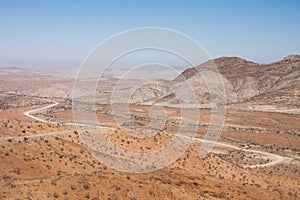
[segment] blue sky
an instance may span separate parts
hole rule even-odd
[[[238,56],[250,60],[262,63],[269,63],[280,59],[289,54],[300,54],[300,1],[296,0],[269,1],[263,0],[235,0],[221,1],[217,0],[205,1],[198,0],[192,1],[145,1],[63,1],[30,1],[0,0],[0,66],[44,67],[49,66],[59,67],[78,66],[88,54],[96,45],[110,36],[129,29],[141,27],[162,27],[176,30],[186,34],[193,38],[205,48],[211,57],[228,56]]]

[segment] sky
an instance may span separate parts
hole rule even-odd
[[[148,27],[159,27],[171,29],[184,33],[194,39],[203,46],[212,58],[223,56],[236,56],[260,63],[270,63],[281,59],[290,54],[300,54],[300,0],[294,0],[247,0],[215,0],[161,1],[157,0],[147,1],[130,0],[122,1],[54,1],[32,1],[0,0],[0,67],[14,66],[25,67],[66,67],[79,66],[91,51],[101,42],[111,36],[123,31],[135,28]]]

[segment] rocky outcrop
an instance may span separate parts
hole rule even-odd
[[[181,74],[168,84],[157,83],[145,85],[131,97],[133,101],[137,102],[147,101],[155,97],[156,101],[167,102],[173,104],[178,103],[177,97],[181,91],[184,92],[186,96],[193,95],[186,92],[186,87],[189,86],[193,89],[192,93],[196,95],[199,104],[205,104],[210,102],[212,98],[217,98],[218,94],[213,94],[207,89],[206,80],[202,77],[201,73],[206,70],[216,71],[216,68],[222,76],[223,81],[226,92],[226,100],[228,105],[233,104],[253,104],[274,105],[287,107],[291,106],[292,107],[300,106],[300,102],[298,99],[300,88],[300,55],[290,55],[279,61],[269,64],[259,64],[236,57],[222,57],[208,61],[196,67],[187,69]]]

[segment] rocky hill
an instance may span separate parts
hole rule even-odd
[[[205,80],[201,77],[201,73],[206,70],[212,70],[215,65],[222,76],[226,92],[226,96],[227,105],[270,105],[285,108],[299,108],[300,104],[298,97],[300,89],[300,55],[290,55],[279,61],[269,64],[260,64],[252,62],[236,57],[222,57],[208,61],[196,67],[187,69],[170,83],[160,82],[156,82],[160,87],[153,87],[153,84],[149,84],[149,88],[143,88],[144,91],[148,91],[155,88],[156,101],[172,104],[176,104],[178,93],[185,91],[184,85],[190,85],[194,88],[198,101],[199,104],[206,104],[210,102],[212,98],[217,98],[216,95],[210,95],[207,88]],[[134,99],[143,99],[137,97],[138,94],[134,94]],[[163,88],[163,91],[156,91],[160,88]],[[139,95],[143,94],[139,91]],[[176,93],[171,91],[177,91]]]

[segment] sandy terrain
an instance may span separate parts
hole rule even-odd
[[[172,80],[156,82],[160,85],[150,83],[134,94],[132,100],[147,100],[147,102],[129,104],[129,119],[122,113],[113,112],[109,99],[112,95],[108,92],[114,88],[119,79],[112,75],[97,87],[96,104],[93,110],[82,110],[82,114],[94,113],[100,124],[77,124],[73,120],[71,92],[74,75],[52,72],[40,73],[17,70],[0,71],[1,82],[0,105],[0,154],[1,168],[0,199],[171,199],[300,199],[300,128],[299,124],[300,116],[297,112],[298,101],[287,95],[293,94],[283,88],[280,99],[277,103],[272,101],[282,85],[287,84],[291,86],[295,85],[293,69],[297,69],[298,58],[296,57],[297,64],[290,63],[290,57],[271,65],[277,69],[272,80],[265,80],[259,74],[258,78],[272,84],[251,92],[244,92],[248,86],[241,82],[241,96],[235,99],[243,99],[240,103],[227,105],[225,121],[220,137],[211,152],[203,158],[199,158],[200,151],[205,141],[205,136],[211,122],[212,110],[206,107],[185,109],[186,114],[192,114],[197,108],[200,114],[196,122],[187,122],[181,127],[180,122],[182,110],[173,100],[173,96],[163,97],[166,102],[164,108],[151,106],[151,99],[168,91],[166,84],[172,84]],[[117,170],[108,166],[86,149],[81,132],[75,129],[78,125],[89,134],[97,127],[101,129],[107,139],[119,148],[132,153],[150,153],[159,150],[176,138],[183,141],[193,141],[186,151],[172,163],[161,169],[146,173],[131,173]],[[232,83],[245,74],[256,77],[252,72],[260,66],[238,59],[229,59],[221,58],[217,61],[226,76]],[[292,76],[273,82],[280,73],[280,67],[285,63],[289,64],[288,72]],[[123,91],[141,82],[129,78],[119,89]],[[256,96],[248,101],[243,100],[248,96],[258,92],[267,91],[264,95]],[[238,72],[237,76],[231,75],[226,68],[232,65]],[[290,97],[290,104],[282,101],[285,97]],[[196,130],[195,136],[191,138],[191,130]],[[267,64],[260,73],[270,68]],[[156,117],[165,117],[165,122]],[[87,77],[85,86],[90,85]],[[260,83],[251,79],[254,85]],[[248,72],[242,69],[249,66]],[[177,132],[182,127],[182,133]],[[148,94],[143,96],[144,91]],[[261,103],[266,101],[267,105]]]

